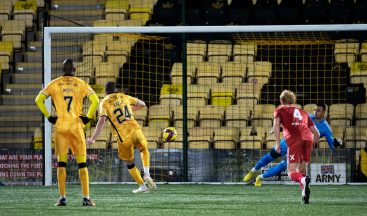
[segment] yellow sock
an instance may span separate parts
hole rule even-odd
[[[144,183],[144,182],[139,171],[135,166],[134,164],[130,166],[128,166],[128,170],[130,174],[133,178],[135,181],[136,182],[140,185],[143,185]]]
[[[83,196],[88,198],[89,196],[89,177],[88,170],[85,166],[84,168],[80,168],[79,171],[79,176],[81,184]]]
[[[66,193],[66,167],[58,167],[57,169],[57,173],[58,185],[60,197],[65,197]]]
[[[150,167],[150,154],[148,149],[146,147],[142,152],[141,150],[141,154],[142,162],[144,167]]]

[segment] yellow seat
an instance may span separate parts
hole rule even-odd
[[[206,62],[201,62],[197,64],[197,83],[200,84],[213,85],[217,83],[220,76],[221,68],[219,64],[220,63]]]
[[[13,43],[10,41],[0,41],[0,66],[1,64],[0,70],[8,70],[10,69],[9,64],[12,60],[13,52]]]
[[[240,85],[236,86],[237,91],[236,98],[238,104],[241,105],[253,105],[257,104],[260,97],[261,91],[261,87],[259,84],[247,83],[243,83]]]
[[[332,104],[329,108],[329,121],[331,126],[343,126],[345,127],[350,125],[353,117],[354,106],[351,104]]]
[[[214,137],[213,139],[214,149],[235,149],[238,141],[239,132],[238,128],[225,127],[221,127],[214,130]]]
[[[89,41],[83,44],[83,46],[82,57],[83,55],[83,62],[90,62],[97,63],[97,64],[103,61],[107,46],[107,41]]]
[[[106,123],[102,129],[102,130],[95,143],[91,145],[88,146],[89,149],[106,149],[108,144],[111,143],[112,139],[112,135],[110,126],[107,124]],[[95,130],[95,127],[91,127],[87,132],[87,136],[91,137],[93,134]]]
[[[247,82],[252,83],[259,83],[263,85],[264,84],[268,83],[269,79],[270,75],[271,77],[272,66],[271,62],[263,61],[255,61],[257,62],[247,64]]]
[[[38,128],[35,128],[33,139],[33,147],[35,150],[39,150],[43,149],[43,136],[42,129],[40,127],[36,127]]]
[[[133,110],[133,115],[135,120],[137,121],[139,125],[144,126],[145,124],[148,113],[148,108],[146,107],[144,107],[138,110],[134,111]]]
[[[272,126],[274,117],[273,116],[274,111],[276,107],[272,104],[256,104],[254,107],[254,111],[253,116],[252,125],[256,127],[262,127],[267,128]]]
[[[252,107],[248,106],[232,105],[226,107],[226,116],[225,114],[226,125],[229,127],[234,127],[238,128],[247,127],[248,122],[250,115],[252,111]]]
[[[182,128],[183,126],[183,107],[181,106],[173,106],[172,108],[173,114],[174,127]],[[187,110],[187,124],[188,128],[192,128],[195,126],[198,116],[198,109],[195,107],[188,107]]]
[[[224,119],[224,115],[225,109],[224,107],[218,106],[207,105],[199,108],[200,116],[199,114],[200,127],[211,128],[215,128],[220,127],[223,119]]]
[[[26,28],[32,28],[33,26],[33,22],[35,19],[37,12],[37,0],[23,0],[21,1],[17,1],[14,6],[14,13],[13,11],[14,20],[25,20],[26,24]]]
[[[23,40],[25,33],[26,25],[26,21],[24,20],[8,20],[3,22],[2,27],[1,36],[2,34],[2,41],[9,41],[13,43],[14,50],[15,49],[20,49],[22,44],[21,43],[22,39]]]
[[[361,44],[360,55],[362,63],[363,62],[367,62],[367,43],[365,42]]]
[[[187,102],[188,106],[192,107],[193,106],[197,107],[202,106],[207,104],[207,100],[209,99],[209,87],[205,85],[198,85],[194,84],[196,85],[188,85],[187,88]]]
[[[172,67],[171,72],[171,83],[174,84],[182,84],[182,63],[180,63],[176,62]],[[186,73],[187,80],[187,84],[191,84],[195,76],[196,70],[196,65],[194,64],[187,64]]]
[[[262,149],[262,145],[264,137],[263,131],[252,127],[248,127],[241,129],[239,141],[240,145],[240,149]]]
[[[91,79],[94,75],[95,68],[94,67],[92,63],[78,62],[77,62],[74,64],[76,68],[75,75],[76,76],[80,78],[88,83],[90,83]]]
[[[149,107],[149,114],[148,118],[149,122],[149,126],[164,128],[169,126],[171,118],[171,110],[169,106],[161,105],[153,105]]]
[[[150,21],[152,10],[149,8],[130,8],[129,12],[130,14],[130,19],[133,20],[141,20],[144,25],[149,19]]]
[[[358,104],[356,107],[355,115],[356,117],[356,126],[360,126],[367,127],[367,104],[365,103],[363,104]]]
[[[234,101],[235,93],[234,95],[235,90],[234,86],[229,86],[225,84],[217,84],[211,87],[211,103],[212,105],[221,106],[225,106],[232,105]]]
[[[107,48],[106,53],[107,61],[111,63],[117,63],[121,66],[125,63],[127,62],[129,54],[130,54],[132,46],[131,42],[127,41],[112,41],[107,44]]]
[[[186,44],[187,50],[187,61],[188,63],[192,63],[203,62],[205,58],[207,50],[207,44],[203,41],[193,41],[195,42],[190,42]]]
[[[9,20],[11,15],[13,4],[12,0],[3,0],[0,4],[0,20]]]
[[[249,43],[235,44],[233,47],[233,58],[235,62],[248,63],[249,61],[249,63],[253,62],[257,52],[257,47],[255,43],[251,43],[251,42]]]
[[[232,51],[232,45],[230,41],[213,41],[208,44],[208,61],[211,62],[215,62],[224,63],[229,62]]]
[[[191,128],[189,131],[189,137],[188,135],[189,143],[189,148],[192,149],[209,149],[212,141],[213,140],[214,130],[213,128]]]
[[[367,86],[367,62],[355,62],[351,64],[350,75],[350,82],[355,84],[362,83],[366,86]]]
[[[222,65],[222,79],[223,83],[229,84],[232,85],[239,85],[243,83],[245,77],[246,71],[246,64],[242,63],[233,62],[229,62]]]
[[[181,104],[182,96],[182,85],[174,85],[164,84],[161,89],[160,96],[160,104],[163,105],[179,105]]]
[[[130,9],[131,8],[150,8],[148,9],[153,10],[154,6],[154,5],[156,2],[156,0],[129,0]]]
[[[102,62],[97,66],[95,71],[96,83],[98,85],[102,85],[104,86],[107,81],[112,81],[116,82],[116,78],[118,78],[119,74],[119,65],[117,64],[112,64],[108,62]]]
[[[357,56],[358,54],[359,56],[359,44],[357,41],[351,40],[341,40],[336,43],[335,44],[334,53],[335,61],[339,63],[351,63],[355,61]]]
[[[348,148],[363,148],[366,146],[367,140],[367,127],[359,127],[354,126],[350,127],[347,127],[346,126],[344,139],[345,143],[345,147]]]
[[[146,24],[144,23],[143,22],[143,21],[139,19],[135,19],[137,20],[121,20],[118,22],[118,26],[142,26]]]
[[[129,9],[129,4],[128,0],[108,0],[106,1],[105,10],[105,19],[107,20],[111,20],[116,21],[123,20],[126,18],[128,7]]]
[[[93,26],[96,27],[101,27],[110,26],[115,27],[119,26],[119,21],[117,20],[106,19],[104,20],[97,20],[93,22]]]
[[[159,148],[159,144],[161,143],[162,137],[162,129],[157,127],[142,127],[142,131],[148,143],[148,148],[150,149],[154,149]]]

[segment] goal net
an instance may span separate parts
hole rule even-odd
[[[365,92],[367,65],[367,46],[364,42],[366,25],[351,25],[345,26],[333,25],[329,26],[232,26],[210,27],[78,27],[70,28],[56,27],[44,28],[44,83],[62,75],[62,63],[64,59],[72,59],[76,67],[75,75],[90,84],[101,100],[104,96],[103,84],[108,81],[115,81],[120,91],[145,101],[147,107],[133,113],[147,139],[151,157],[151,174],[156,181],[171,182],[240,182],[244,174],[256,164],[257,160],[274,146],[275,138],[271,131],[274,110],[279,104],[279,94],[286,89],[296,92],[298,106],[313,114],[316,104],[323,103],[327,105],[325,116],[334,132],[334,136],[344,140],[344,148],[332,151],[325,137],[315,145],[312,157],[316,174],[328,172],[317,164],[334,164],[336,169],[347,169],[343,178],[351,182],[354,172],[361,169],[361,161],[366,160],[359,154],[366,144],[365,119]],[[89,173],[92,182],[132,182],[124,163],[119,160],[116,140],[112,134],[109,125],[105,125],[102,133],[95,144],[87,147]],[[52,156],[53,148],[53,130],[51,125],[45,120],[45,131],[46,185],[56,181],[56,157]],[[78,182],[77,163],[70,157],[67,182]],[[172,142],[162,139],[162,130],[167,127],[175,127],[178,138]],[[86,138],[92,135],[98,118],[97,112],[92,122],[85,127]],[[135,151],[135,163],[141,168],[140,153]],[[270,180],[287,180],[286,174],[282,173]],[[86,113],[89,106],[87,98],[82,109]],[[51,109],[51,100],[46,103]]]

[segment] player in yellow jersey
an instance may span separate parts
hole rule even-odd
[[[84,130],[84,124],[87,124],[90,120],[98,107],[99,99],[91,87],[82,80],[74,76],[75,68],[72,60],[68,59],[63,62],[63,69],[64,75],[51,81],[38,95],[35,100],[37,105],[42,113],[47,117],[50,123],[55,124],[55,153],[58,159],[57,175],[60,197],[59,201],[54,205],[59,206],[66,206],[66,172],[67,156],[70,147],[76,158],[79,170],[79,176],[81,183],[83,196],[83,205],[88,206],[95,206],[94,202],[89,197],[89,176],[86,161],[86,146]],[[45,106],[44,102],[50,95],[57,114],[57,116],[51,116]],[[92,102],[86,117],[82,115],[83,98],[87,97]]]
[[[87,144],[93,144],[99,135],[106,120],[108,119],[111,127],[118,141],[118,150],[119,158],[127,162],[127,167],[130,174],[140,187],[132,192],[134,193],[143,193],[149,190],[155,190],[158,188],[150,176],[149,170],[150,162],[150,155],[147,146],[147,142],[142,132],[141,127],[134,119],[133,112],[134,111],[145,107],[145,103],[138,99],[127,95],[123,93],[117,93],[115,82],[107,82],[105,85],[105,90],[106,96],[102,101],[100,105],[99,112],[100,116],[94,133],[92,137],[87,139]],[[144,178],[142,178],[139,170],[135,167],[134,160],[134,147],[140,150],[144,171]]]

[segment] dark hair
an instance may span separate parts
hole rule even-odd
[[[63,65],[67,64],[71,64],[74,65],[73,60],[71,59],[66,59],[63,61]]]
[[[107,82],[106,82],[105,87],[105,91],[108,95],[109,94],[116,92],[116,84],[114,82],[110,81],[109,81]]]
[[[316,106],[322,107],[325,112],[326,110],[326,105],[324,103],[319,102],[315,104],[317,105]]]

